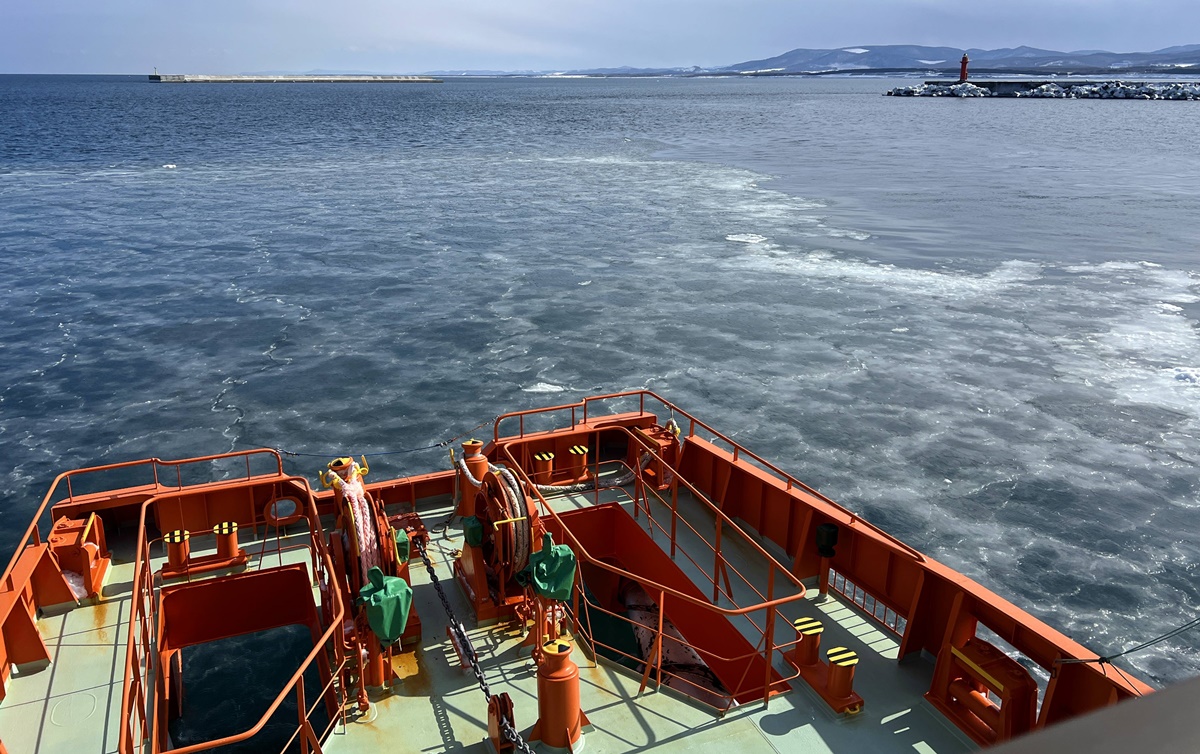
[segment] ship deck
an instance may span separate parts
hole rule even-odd
[[[897,642],[835,591],[822,602],[813,587],[805,600],[783,606],[778,621],[780,636],[803,614],[821,618],[825,625],[824,646],[846,646],[860,656],[854,687],[867,703],[857,716],[836,715],[801,679],[791,681],[792,692],[733,707],[723,715],[668,688],[655,689],[653,681],[639,694],[640,675],[587,652],[583,641],[572,656],[580,667],[582,707],[592,723],[584,738],[585,749],[596,752],[677,751],[724,746],[747,752],[911,751],[944,754],[977,748],[921,697],[931,681],[933,662],[919,658],[896,663]],[[102,601],[40,619],[38,626],[55,660],[47,667],[14,674],[0,710],[0,729],[10,752],[116,752],[132,573],[132,549],[123,537],[114,537],[112,565]],[[373,710],[364,717],[349,713],[346,724],[335,724],[323,748],[328,752],[405,751],[487,751],[486,702],[471,671],[462,669],[445,631],[446,615],[428,574],[418,559],[411,568],[415,607],[424,627],[416,649],[395,654],[392,665],[399,680],[373,698]],[[517,728],[527,735],[538,715],[535,668],[520,647],[522,636],[511,622],[473,628],[472,611],[452,576],[453,558],[464,542],[456,521],[443,532],[432,532],[428,552],[452,608],[467,627],[491,691],[510,694]],[[723,554],[737,571],[766,588],[767,566],[762,557],[732,537],[722,544]],[[632,513],[633,502],[618,489],[600,493],[557,495],[547,500],[559,512],[613,501]],[[448,499],[419,500],[418,508],[427,526],[445,519],[451,509]],[[712,514],[688,495],[680,494],[680,511],[694,524],[714,521]],[[709,577],[685,557],[676,557],[676,563],[700,588],[711,588]],[[306,561],[304,549],[276,555],[272,538],[265,559],[268,564]],[[676,540],[682,551],[703,549],[697,533],[681,528]],[[248,705],[251,725],[277,691],[268,688],[265,697]],[[250,570],[258,567],[262,539],[242,542],[251,557]],[[761,637],[747,619],[736,625],[753,645]],[[795,672],[777,653],[773,665],[785,677]],[[213,544],[200,539],[193,546],[198,555]],[[184,651],[185,679],[189,673],[189,655]]]

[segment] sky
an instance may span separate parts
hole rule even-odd
[[[0,73],[163,73],[340,72],[413,73],[441,70],[564,70],[600,67],[710,67],[769,57],[797,48],[833,48],[890,44],[918,44],[987,49],[1025,45],[1058,50],[1103,49],[1116,52],[1150,51],[1176,45],[1200,43],[1200,2],[1189,0],[427,0],[99,0],[0,0]]]

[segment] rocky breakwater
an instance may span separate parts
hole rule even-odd
[[[1118,81],[1097,83],[1060,85],[1053,83],[1047,83],[1025,92],[1016,92],[1015,97],[1086,99],[1182,100],[1200,100],[1200,84],[1194,83],[1170,82],[1138,84],[1128,84]]]
[[[1094,81],[1065,82],[1007,81],[981,81],[978,85],[968,82],[947,83],[929,82],[923,84],[893,88],[884,94],[891,96],[942,97],[1000,97],[1082,99],[1186,100],[1200,100],[1200,84],[1187,82],[1132,83],[1119,81],[1098,82]]]
[[[966,82],[945,85],[928,83],[919,85],[895,88],[886,92],[887,96],[907,96],[940,97],[950,96],[959,97],[984,97],[995,96],[991,90]]]

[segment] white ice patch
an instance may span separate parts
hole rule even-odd
[[[842,50],[842,51],[854,54],[861,54],[869,52],[871,50],[864,48],[846,48]]]
[[[87,590],[83,576],[81,574],[64,569],[63,574],[65,580],[68,584],[73,595],[76,600],[81,600],[87,597]]]
[[[918,59],[917,62],[927,65],[934,65],[944,63],[947,61],[945,60],[930,60]]]
[[[534,393],[558,393],[566,391],[566,387],[544,382],[540,382],[531,386],[521,388],[523,392]]]
[[[1176,381],[1185,382],[1193,384],[1200,382],[1200,367],[1173,367],[1170,371]]]
[[[841,238],[850,238],[854,240],[864,241],[869,239],[872,236],[868,233],[851,229],[823,227],[825,234],[830,237]]]
[[[906,268],[894,265],[843,258],[826,251],[816,251],[800,257],[782,257],[758,258],[748,263],[771,266],[778,272],[796,274],[811,280],[839,281],[875,286],[883,290],[892,289],[897,295],[941,297],[957,299],[991,295],[1011,286],[1038,280],[1043,272],[1040,264],[1015,260],[1006,261],[990,272],[982,275],[964,272]]]
[[[162,167],[165,169],[174,169],[177,167],[176,164],[164,164]]]
[[[742,233],[738,234],[730,234],[725,236],[725,239],[732,242],[738,242],[748,244],[757,244],[768,240],[767,237],[758,234],[750,233]]]

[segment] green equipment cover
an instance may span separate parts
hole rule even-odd
[[[522,586],[532,584],[534,590],[538,595],[548,599],[564,601],[570,598],[576,570],[576,557],[568,545],[555,545],[551,534],[547,531],[544,535],[542,549],[530,555],[528,566],[518,575],[517,580]]]
[[[483,526],[481,520],[474,516],[470,516],[463,519],[463,528],[466,544],[476,547],[480,546],[483,540]]]
[[[401,564],[407,563],[410,557],[410,547],[409,538],[405,529],[394,529],[394,539],[396,546],[398,563]]]
[[[402,578],[385,575],[378,566],[371,568],[368,573],[369,582],[360,589],[359,603],[365,605],[370,627],[384,646],[390,645],[400,638],[406,627],[412,601],[412,589]]]

